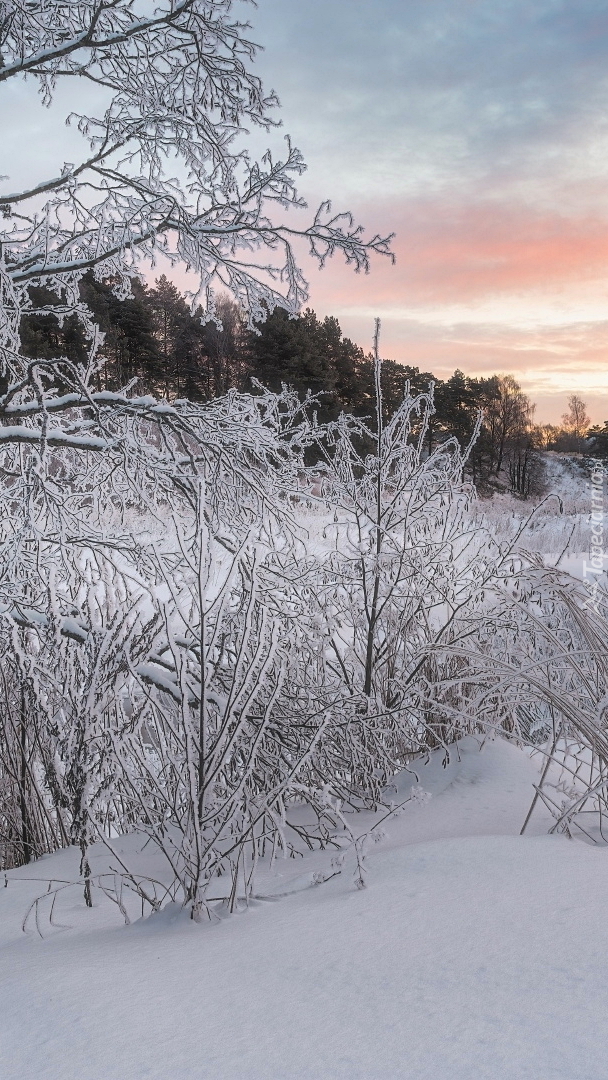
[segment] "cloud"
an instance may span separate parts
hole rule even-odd
[[[529,304],[534,304],[533,293],[562,292],[575,283],[579,294],[584,283],[603,283],[608,274],[608,218],[588,216],[575,219],[563,217],[558,213],[538,212],[527,206],[485,202],[458,205],[437,199],[384,205],[380,215],[369,205],[357,213],[357,218],[379,227],[379,232],[397,231],[394,245],[397,261],[394,267],[375,258],[371,277],[357,282],[335,262],[332,267],[332,295],[342,306],[350,299],[360,304],[366,292],[386,306],[410,309],[417,307],[484,302],[487,298],[504,294],[530,297]]]
[[[540,213],[527,206],[485,203],[456,205],[428,199],[383,209],[382,219],[394,221],[398,230],[396,267],[375,259],[370,276],[356,276],[336,261],[322,274],[311,274],[311,304],[321,314],[337,314],[345,333],[369,349],[375,316],[381,316],[383,355],[447,378],[457,367],[472,375],[512,372],[539,407],[539,420],[559,422],[569,393],[580,392],[586,398],[594,422],[603,422],[607,414],[608,368],[605,361],[608,350],[608,219],[589,216],[573,220],[556,213]]]
[[[603,0],[578,0],[575,10],[564,0],[409,0],[306,0],[266,0],[253,15],[254,33],[267,47],[259,62],[260,73],[277,88],[284,104],[283,120],[311,162],[310,190],[325,195],[332,191],[348,198],[373,194],[419,195],[430,190],[463,192],[482,184],[496,191],[514,185],[543,202],[578,172],[582,156],[587,158],[584,175],[607,174],[606,155],[593,153],[593,147],[606,138],[608,19]]]

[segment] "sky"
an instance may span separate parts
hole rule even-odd
[[[309,164],[299,188],[311,207],[330,197],[336,209],[350,209],[370,234],[395,231],[396,266],[376,257],[369,275],[356,276],[336,259],[322,273],[305,261],[311,288],[310,305],[321,315],[337,315],[345,333],[367,349],[371,346],[374,316],[382,318],[382,354],[446,378],[458,367],[471,376],[511,372],[536,404],[538,422],[559,422],[572,392],[584,397],[594,423],[608,420],[608,3],[596,0],[260,0],[257,9],[248,8],[252,39],[265,46],[256,63],[257,72],[280,95],[283,124]]]
[[[608,420],[608,0],[259,0],[257,5],[235,0],[235,11],[253,23],[248,36],[263,46],[254,69],[280,97],[283,128],[254,146],[263,152],[268,141],[278,150],[287,131],[309,165],[298,187],[311,208],[296,219],[303,228],[319,201],[330,198],[335,209],[350,209],[369,235],[395,233],[396,264],[374,257],[370,274],[357,276],[336,257],[321,273],[304,254],[303,266],[311,285],[310,304],[320,316],[336,315],[345,333],[369,350],[376,316],[382,319],[382,355],[446,378],[458,367],[469,375],[512,373],[537,405],[538,422],[559,422],[572,392],[584,397],[593,422]],[[0,124],[0,172],[11,172],[10,187],[76,158],[80,136],[62,122],[74,106],[70,88],[60,85],[50,113],[25,100],[23,86],[8,84]],[[79,111],[87,111],[87,93],[79,86]]]

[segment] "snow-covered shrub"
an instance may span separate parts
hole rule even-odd
[[[323,465],[319,472],[330,520],[324,532],[328,551],[319,561],[315,599],[323,635],[327,669],[341,681],[355,705],[355,718],[348,723],[352,765],[341,781],[342,797],[366,793],[378,800],[384,784],[410,756],[437,745],[446,745],[475,724],[455,709],[450,717],[433,710],[433,686],[446,678],[439,648],[455,639],[482,605],[483,591],[495,573],[500,552],[482,530],[469,528],[466,515],[475,490],[462,480],[466,456],[455,439],[448,439],[428,455],[424,441],[433,405],[432,386],[427,394],[412,396],[406,386],[403,401],[388,424],[383,423],[379,360],[376,356],[376,404],[373,424],[344,415],[329,427]]]
[[[590,611],[582,585],[518,551],[519,532],[504,543],[472,520],[473,489],[462,480],[466,453],[451,439],[427,453],[424,445],[433,394],[408,394],[389,423],[383,423],[379,359],[375,423],[343,415],[323,432],[307,421],[293,394],[231,394],[206,406],[94,392],[78,370],[64,364],[62,395],[56,382],[27,379],[0,400],[2,451],[0,482],[0,827],[4,867],[28,860],[65,843],[79,845],[86,903],[97,884],[88,856],[91,842],[101,839],[112,849],[117,878],[155,909],[171,898],[187,906],[196,919],[217,902],[231,910],[252,893],[259,858],[337,843],[347,831],[341,807],[379,806],[396,771],[418,754],[448,744],[469,731],[499,729],[531,742],[550,739],[550,755],[577,775],[553,800],[548,773],[541,797],[554,804],[557,828],[570,828],[587,809],[604,813],[608,766],[605,597]],[[159,881],[135,876],[117,851],[116,837],[138,831],[163,853],[166,870]],[[313,442],[323,461],[306,470],[303,448]],[[315,504],[318,536],[307,535],[307,506]]]
[[[279,540],[277,522],[271,540],[266,523],[254,524],[232,552],[211,536],[206,525],[203,493],[191,530],[180,538],[180,558],[158,554],[158,606],[162,617],[145,663],[128,662],[133,679],[130,688],[130,717],[113,735],[115,760],[119,767],[126,826],[131,819],[160,847],[173,871],[177,894],[197,918],[209,899],[217,899],[210,888],[215,878],[229,873],[231,884],[222,894],[232,911],[238,891],[247,896],[253,886],[253,874],[258,857],[271,849],[291,850],[288,806],[295,799],[308,802],[316,811],[316,823],[303,830],[309,843],[323,843],[330,811],[316,796],[318,778],[311,786],[305,774],[323,732],[334,722],[340,698],[336,686],[327,684],[319,668],[315,638],[307,632],[307,604],[278,571],[273,549]],[[289,543],[289,533],[282,533],[280,548]]]
[[[508,552],[487,588],[485,609],[471,621],[470,631],[439,647],[438,653],[443,665],[432,688],[438,710],[472,718],[486,732],[510,733],[545,757],[545,766],[529,812],[541,798],[555,819],[552,831],[584,834],[596,841],[607,842],[608,786],[608,591],[599,581],[592,600],[583,582],[557,567],[546,567],[540,555]],[[459,674],[446,678],[445,669],[450,660]]]
[[[322,434],[304,422],[290,393],[229,396],[204,407],[103,394],[52,393],[54,441],[50,446],[46,398],[25,385],[9,407],[19,412],[21,427],[4,452],[1,644],[11,660],[2,706],[6,717],[21,694],[28,703],[25,739],[31,779],[12,779],[2,809],[22,843],[5,860],[21,861],[66,841],[80,845],[87,902],[91,886],[87,849],[93,839],[141,829],[163,850],[169,871],[165,886],[128,880],[155,906],[177,896],[199,917],[216,876],[230,874],[229,904],[252,888],[252,873],[260,853],[331,842],[343,799],[355,807],[381,802],[383,786],[412,753],[450,741],[464,730],[462,723],[432,713],[437,644],[453,638],[463,610],[475,605],[493,566],[464,524],[463,511],[473,493],[461,483],[463,456],[453,440],[426,457],[421,449],[432,396],[406,397],[393,422],[374,433],[361,422],[343,416],[329,431],[326,459],[306,484],[301,446]],[[320,481],[327,522],[324,552],[309,550],[298,507]],[[22,840],[42,812],[30,809],[37,798],[48,824],[35,842]],[[357,445],[375,436],[377,453],[359,457]],[[8,777],[16,759],[7,741],[1,757]],[[290,814],[295,803],[309,807],[305,825]]]
[[[539,558],[529,557],[510,581],[506,580],[495,616],[496,631],[490,656],[504,699],[511,703],[522,731],[530,742],[542,747],[548,762],[538,793],[555,817],[554,831],[578,831],[608,839],[605,823],[608,807],[608,592],[599,584],[592,603],[584,583],[557,569],[547,569]]]
[[[122,684],[134,678],[127,665],[142,662],[156,640],[152,629],[166,614],[154,586],[175,586],[186,554],[186,537],[194,534],[233,556],[256,528],[261,543],[281,520],[289,536],[289,490],[296,485],[300,454],[291,445],[295,400],[286,395],[230,396],[207,407],[166,404],[119,395],[64,394],[60,403],[52,392],[56,439],[48,444],[47,394],[36,395],[27,382],[3,404],[23,422],[2,451],[0,494],[0,643],[4,660],[0,711],[2,724],[0,813],[5,816],[6,861],[21,861],[68,840],[88,844],[92,816],[82,809],[95,785],[96,745],[103,741],[105,755],[109,733],[114,729]],[[38,815],[36,801],[39,784],[45,786],[44,813],[50,812],[51,825],[30,836]],[[99,767],[101,789],[105,791],[114,765]],[[206,483],[207,493],[202,504],[198,492]],[[70,791],[58,781],[61,772]]]

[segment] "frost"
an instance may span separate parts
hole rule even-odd
[[[411,798],[413,802],[421,806],[426,805],[432,797],[430,793],[426,791],[419,786],[414,786],[411,791]]]

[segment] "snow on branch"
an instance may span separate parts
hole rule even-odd
[[[105,451],[112,449],[112,443],[94,435],[72,435],[57,429],[46,429],[46,430],[14,426],[0,427],[0,444],[5,443],[45,444],[49,446],[76,448],[80,450]]]
[[[4,0],[0,52],[0,88],[12,78],[28,76],[38,82],[43,103],[49,104],[61,79],[85,79],[110,94],[103,116],[72,115],[88,147],[80,161],[65,164],[59,175],[35,179],[21,190],[0,192],[0,210],[6,224],[0,232],[2,264],[23,303],[28,286],[53,283],[54,290],[74,296],[75,283],[87,270],[119,280],[117,288],[128,294],[130,277],[159,253],[192,269],[199,279],[191,300],[214,317],[214,294],[222,285],[230,289],[253,323],[279,304],[294,312],[308,299],[307,283],[293,253],[292,241],[303,236],[320,265],[339,250],[356,270],[368,270],[371,253],[390,255],[390,237],[374,236],[367,240],[348,214],[332,214],[329,202],[323,203],[310,225],[299,228],[269,216],[269,210],[298,211],[306,207],[294,184],[305,168],[301,153],[287,137],[285,155],[265,154],[259,162],[251,161],[238,140],[250,123],[269,131],[277,127],[275,93],[267,94],[250,66],[258,48],[246,36],[247,26],[230,18],[231,0],[188,0],[160,6],[152,13],[126,0],[109,3],[90,0],[74,5],[48,0],[32,8],[15,0]],[[166,177],[166,159],[173,158],[181,179]]]

